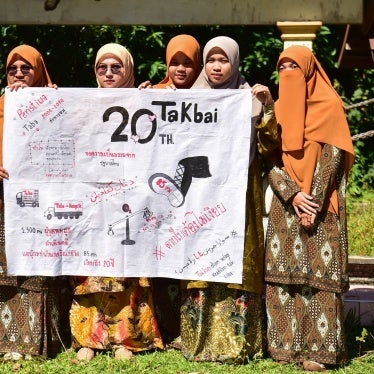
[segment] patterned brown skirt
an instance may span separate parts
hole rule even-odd
[[[344,323],[344,314],[343,295],[331,292],[321,291],[307,286],[270,284],[266,285],[266,295],[268,351],[274,360],[293,362],[302,362],[306,360],[313,360],[325,364],[342,364],[346,358]]]
[[[18,352],[22,354],[37,355],[52,357],[61,352],[63,348],[70,345],[69,309],[71,302],[71,294],[67,277],[47,277],[37,276],[27,277],[7,276],[7,270],[5,250],[4,225],[0,223],[0,353]],[[2,218],[2,211],[0,217]]]
[[[23,354],[48,356],[52,357],[61,352],[64,346],[70,344],[70,333],[68,317],[69,294],[67,289],[55,289],[39,291],[26,290],[22,288],[10,286],[0,285],[0,353],[15,352]]]
[[[242,363],[261,354],[263,348],[261,310],[261,296],[241,290],[231,289],[224,284],[214,284],[207,288],[201,289],[188,289],[189,294],[181,309],[181,338],[182,352],[186,358],[192,361],[213,361]]]

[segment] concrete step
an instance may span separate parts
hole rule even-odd
[[[373,284],[355,283],[351,283],[349,291],[345,293],[345,315],[348,315],[349,310],[353,309],[355,315],[360,317],[360,322],[363,327],[370,327],[374,326],[374,278],[369,281]]]
[[[374,257],[362,256],[349,256],[348,263],[348,272],[350,276],[350,277],[365,278],[374,278]]]
[[[353,256],[349,256],[348,267],[348,271],[350,278],[350,289],[345,295],[345,315],[347,316],[350,310],[354,310],[354,315],[359,316],[362,327],[370,327],[374,326],[374,257]]]

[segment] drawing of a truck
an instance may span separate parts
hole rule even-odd
[[[83,213],[83,203],[80,201],[57,201],[54,203],[54,207],[50,207],[44,212],[44,216],[49,220],[53,217],[57,217],[58,219],[67,218],[73,219],[74,218],[78,219]]]
[[[16,194],[16,200],[17,204],[21,207],[30,206],[35,207],[39,207],[39,192],[38,190],[30,189],[24,189]]]

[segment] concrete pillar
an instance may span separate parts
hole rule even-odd
[[[322,21],[304,22],[290,22],[277,22],[277,26],[281,33],[281,38],[284,42],[284,49],[292,45],[302,45],[312,49],[312,44],[317,32],[318,32],[322,25]]]

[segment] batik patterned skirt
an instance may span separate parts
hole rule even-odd
[[[4,235],[4,226],[0,223],[0,353],[17,352],[22,354],[37,355],[52,357],[70,345],[70,332],[68,316],[71,299],[68,281],[67,277],[25,277],[7,276]]]
[[[344,314],[343,295],[331,292],[317,290],[308,286],[284,285],[268,283],[266,287],[266,298],[268,333],[268,349],[271,356],[274,360],[293,362],[302,362],[306,360],[313,360],[325,364],[340,364],[344,362],[346,357],[344,323]]]
[[[187,290],[189,294],[181,308],[181,338],[182,352],[186,358],[192,361],[212,361],[242,363],[262,354],[263,344],[263,335],[261,305],[261,296],[244,291],[229,288],[224,284],[214,284],[207,288]]]
[[[65,347],[69,347],[70,343],[70,338],[68,318],[68,309],[65,308],[69,303],[67,290],[57,289],[52,289],[40,291],[32,291],[21,288],[9,286],[0,286],[0,353],[17,352],[23,354],[47,356],[52,357],[61,352]]]

